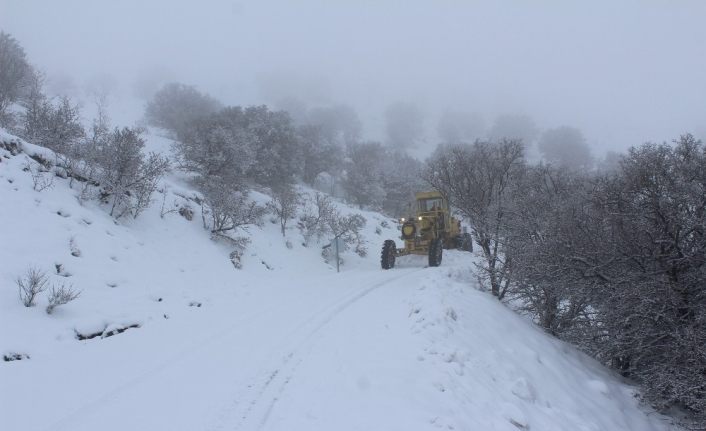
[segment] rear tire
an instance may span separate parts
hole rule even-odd
[[[441,239],[435,239],[431,241],[429,249],[429,267],[437,267],[441,264],[443,252],[443,244]]]
[[[396,254],[396,244],[394,240],[385,240],[383,246],[381,254],[381,267],[386,270],[393,268],[395,264]]]

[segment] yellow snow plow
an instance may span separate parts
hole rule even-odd
[[[393,269],[397,257],[413,254],[418,255],[428,255],[429,266],[435,267],[440,265],[444,248],[449,249],[459,249],[472,252],[472,239],[469,233],[462,232],[460,221],[451,215],[447,201],[440,192],[433,191],[429,192],[420,192],[415,194],[415,214],[408,217],[401,217],[400,222],[401,238],[405,243],[404,248],[398,249],[394,240],[389,239],[384,242],[381,255],[381,269]]]

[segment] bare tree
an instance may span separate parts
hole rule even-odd
[[[290,185],[285,185],[274,189],[272,192],[272,198],[270,202],[268,202],[267,207],[279,220],[282,236],[285,236],[286,227],[289,220],[293,219],[299,206],[301,197],[294,187]]]
[[[514,204],[507,218],[507,246],[513,259],[513,282],[507,295],[520,311],[536,318],[537,323],[551,334],[577,343],[579,337],[574,337],[572,330],[589,319],[590,289],[592,282],[577,262],[571,260],[571,256],[578,243],[588,245],[587,240],[595,238],[586,230],[589,217],[586,203],[591,191],[591,182],[573,171],[545,165],[529,167],[521,184],[513,189],[512,199]]]
[[[52,188],[54,185],[54,175],[45,167],[39,163],[35,163],[28,159],[24,165],[23,170],[30,173],[33,183],[33,190],[40,192],[44,190]]]
[[[362,231],[367,221],[361,214],[353,214],[348,216],[342,215],[339,211],[334,211],[326,221],[326,223],[334,239],[342,239],[344,244],[354,247],[354,251],[360,256],[365,256],[367,252]]]
[[[328,231],[328,227],[325,221],[332,217],[335,209],[330,197],[320,193],[316,193],[313,198],[309,198],[305,203],[303,213],[299,218],[298,227],[304,237],[307,246],[314,237],[318,242]]]
[[[358,214],[354,214],[346,216],[336,209],[334,204],[329,197],[323,194],[317,193],[314,197],[306,202],[303,213],[298,222],[298,226],[304,236],[307,245],[314,237],[318,241],[327,236],[333,239],[340,239],[347,245],[353,246],[356,253],[363,256],[367,253],[364,243],[364,238],[362,235],[362,229],[366,223],[366,219],[362,216]]]
[[[447,196],[453,206],[471,221],[472,234],[484,257],[483,264],[478,267],[481,278],[489,283],[492,293],[500,299],[504,297],[511,281],[512,258],[507,243],[506,221],[512,204],[510,197],[512,189],[524,172],[523,150],[520,140],[503,140],[497,143],[477,142],[472,145],[441,146],[428,162],[425,178],[429,184]]]
[[[19,295],[20,299],[25,307],[30,307],[35,304],[35,300],[38,294],[46,290],[48,281],[48,278],[45,272],[37,268],[31,267],[25,273],[24,277],[19,277],[15,280],[18,287]]]

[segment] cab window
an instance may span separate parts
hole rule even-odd
[[[419,208],[420,212],[425,212],[438,211],[442,210],[442,199],[438,198],[432,199],[423,199],[419,201]]]

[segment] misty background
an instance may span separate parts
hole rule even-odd
[[[165,83],[175,81],[193,85],[228,105],[264,104],[289,111],[294,118],[314,108],[335,106],[356,112],[361,121],[361,138],[379,140],[404,139],[410,124],[415,124],[416,153],[423,156],[431,152],[437,143],[450,137],[438,134],[440,120],[460,124],[467,129],[450,132],[483,138],[492,136],[502,118],[527,118],[539,131],[567,126],[579,129],[597,157],[610,150],[620,151],[647,141],[669,141],[687,132],[706,138],[706,3],[701,1],[595,1],[591,2],[535,1],[469,2],[455,1],[265,1],[239,2],[220,0],[197,2],[156,0],[146,2],[69,0],[58,2],[31,0],[0,0],[0,28],[19,39],[36,67],[46,73],[48,92],[79,98],[101,91],[109,95],[109,112],[116,122],[133,123],[143,116],[145,102]],[[389,129],[396,116],[415,120],[401,122],[401,130]]]

